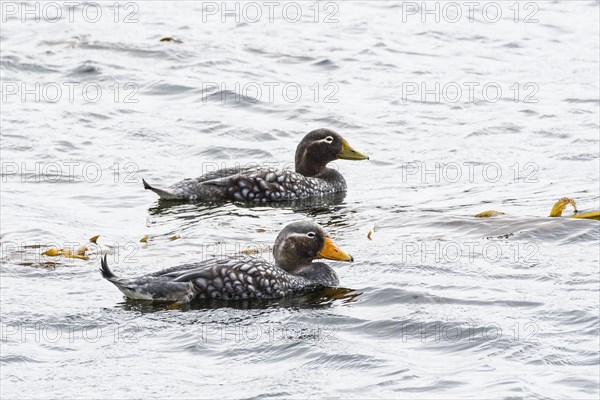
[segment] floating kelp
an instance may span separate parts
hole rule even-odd
[[[171,42],[179,44],[183,43],[183,41],[170,37],[165,37],[160,39],[160,42]]]
[[[571,218],[586,219],[599,220],[600,222],[600,210],[596,211],[585,213],[575,215],[568,217]]]
[[[376,224],[374,224],[373,229],[368,232],[367,237],[370,240],[372,240],[372,236],[375,231],[378,230],[379,226]]]
[[[57,257],[61,256],[67,258],[77,259],[88,260],[87,252],[90,251],[88,247],[84,245],[79,247],[73,252],[67,249],[59,249],[52,247],[40,254],[51,257]]]
[[[578,212],[575,200],[567,197],[563,197],[556,202],[552,208],[549,217],[562,217],[562,214],[567,206],[571,205],[574,209],[575,214],[566,218],[570,218],[599,220],[600,220],[600,210],[584,213],[580,213]],[[504,215],[505,213],[498,211],[493,210],[489,210],[480,213],[474,216],[478,218],[487,218],[500,215]]]
[[[574,212],[577,213],[578,211],[576,206],[576,202],[572,199],[570,198],[564,197],[560,199],[554,204],[549,216],[552,217],[561,217],[564,210],[568,205],[572,205],[574,209]]]
[[[505,215],[505,213],[499,211],[493,210],[488,210],[475,215],[476,218],[488,218],[500,215]]]

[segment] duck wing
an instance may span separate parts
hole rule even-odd
[[[242,172],[248,168],[235,167],[233,168],[226,168],[208,173],[196,178],[189,178],[174,184],[165,190],[151,185],[142,178],[144,189],[153,191],[159,196],[161,200],[187,200],[210,201],[226,200],[224,191],[210,186],[203,186],[204,183],[221,179],[226,179]]]
[[[155,192],[164,200],[219,201],[225,201],[229,200],[245,202],[260,203],[283,201],[291,201],[313,196],[320,196],[345,190],[345,182],[336,171],[336,180],[330,180],[319,177],[306,177],[292,170],[260,167],[250,167],[248,168],[229,168],[212,172],[197,178],[186,179],[173,185],[166,190],[155,188],[144,181],[144,187]]]
[[[277,201],[288,201],[321,194],[327,193],[332,191],[328,183],[321,179],[304,176],[294,171],[286,169],[281,170],[272,168],[263,168],[259,167],[241,171],[234,175],[203,182],[203,185],[210,186],[224,190],[229,200],[262,203]]]

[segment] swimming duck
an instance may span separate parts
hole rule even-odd
[[[222,169],[196,178],[183,180],[163,190],[152,186],[142,179],[144,188],[156,192],[162,200],[197,201],[236,201],[262,203],[293,200],[339,192],[346,190],[346,183],[342,175],[335,169],[327,168],[327,164],[335,159],[358,160],[369,160],[367,156],[353,149],[346,140],[334,131],[327,129],[319,129],[309,132],[298,145],[295,155],[295,171],[263,167],[255,167],[245,168],[239,167]]]
[[[319,258],[343,261],[353,261],[352,257],[337,247],[323,228],[312,222],[297,222],[287,225],[277,236],[273,247],[274,265],[265,260],[249,256],[223,257],[177,266],[136,278],[126,278],[118,277],[110,270],[105,256],[101,263],[101,272],[103,277],[113,283],[127,298],[145,300],[187,302],[198,299],[213,299],[234,300],[263,298],[268,299],[278,298],[318,287],[330,287],[340,284],[335,271],[325,263],[312,261]]]

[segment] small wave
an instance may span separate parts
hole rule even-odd
[[[86,62],[71,70],[66,76],[73,77],[82,77],[97,76],[102,74],[102,70],[101,70],[100,66],[94,64],[90,62]]]
[[[564,100],[562,100],[568,103],[579,104],[600,104],[600,99],[580,99],[572,98],[568,98]]]
[[[313,65],[320,67],[324,69],[331,70],[340,68],[331,60],[329,59],[324,59],[314,63]]]
[[[18,57],[14,56],[6,56],[0,58],[0,66],[3,70],[8,71],[22,72],[49,73],[56,73],[60,71],[52,66],[44,64],[36,63],[29,63],[20,61]]]

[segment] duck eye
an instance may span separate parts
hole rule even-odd
[[[310,232],[306,234],[308,235],[307,236],[310,238],[314,238],[316,236],[314,232]]]
[[[333,138],[332,136],[329,136],[324,139],[326,141],[324,142],[331,143],[332,143],[334,139]]]

